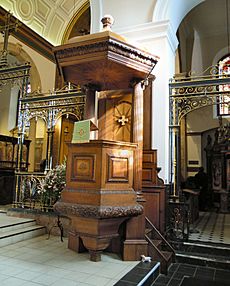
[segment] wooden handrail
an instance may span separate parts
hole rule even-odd
[[[150,225],[157,234],[159,237],[160,235],[160,237],[165,244],[169,247],[171,251],[175,254],[175,250],[173,248],[168,242],[165,238],[159,231],[146,216],[145,218],[148,224],[150,224]]]
[[[166,261],[167,259],[166,258],[160,250],[156,247],[152,241],[148,236],[149,235],[145,235],[146,240],[150,243],[152,247],[154,247],[155,250],[158,254],[160,256]]]

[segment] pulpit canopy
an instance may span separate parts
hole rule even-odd
[[[124,38],[109,30],[108,30],[97,33],[81,36],[73,38],[66,44],[54,48],[55,57],[56,57],[60,72],[66,82],[71,82],[75,84],[86,85],[90,84],[99,86],[101,90],[105,90],[124,89],[129,88],[133,79],[143,80],[152,70],[158,60],[158,57],[138,47],[128,43]]]

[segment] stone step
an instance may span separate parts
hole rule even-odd
[[[209,255],[211,257],[216,256],[220,256],[228,258],[230,257],[230,245],[220,244],[215,243],[211,243],[199,242],[201,243],[195,242],[184,242],[180,250],[178,251],[183,252],[185,252],[201,254]]]
[[[15,222],[11,224],[3,225],[0,226],[0,236],[7,232],[11,231],[15,231],[19,229],[21,229],[25,227],[28,227],[36,225],[36,221],[35,220],[21,221],[19,219],[19,222]]]
[[[230,270],[230,248],[226,246],[222,246],[213,244],[191,243],[184,243],[180,248],[176,250],[176,260],[177,262],[190,264],[204,266],[212,267],[222,269],[226,269]]]
[[[0,215],[0,247],[1,247],[15,243],[21,241],[45,234],[47,229],[43,226],[41,226],[37,225],[35,220],[34,219],[30,219],[20,218],[8,216],[6,214],[2,213]]]
[[[6,246],[7,245],[14,244],[14,243],[28,239],[30,239],[37,236],[44,235],[46,232],[46,228],[43,226],[33,225],[35,226],[30,226],[20,228],[22,229],[13,230],[6,232],[2,233],[0,236],[0,247]]]
[[[135,266],[132,270],[120,279],[114,286],[124,286],[131,285],[144,286],[148,286],[152,284],[154,280],[158,277],[160,270],[160,264],[161,263],[152,261],[150,262],[141,262]]]

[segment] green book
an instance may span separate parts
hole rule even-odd
[[[74,128],[73,132],[72,143],[78,143],[89,142],[90,136],[90,120],[82,120],[84,121],[79,121],[74,123]]]

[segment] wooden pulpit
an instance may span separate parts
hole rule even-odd
[[[54,48],[55,55],[63,81],[75,83],[85,89],[86,95],[86,104],[85,119],[91,119],[98,127],[97,140],[93,140],[88,143],[76,144],[69,144],[67,164],[67,185],[61,196],[61,200],[55,205],[55,209],[72,217],[73,231],[69,238],[71,248],[79,248],[79,242],[76,237],[80,238],[85,248],[89,250],[91,260],[96,261],[100,260],[100,251],[107,248],[112,238],[118,235],[118,230],[125,220],[126,226],[125,242],[123,244],[123,258],[127,260],[138,260],[141,254],[147,254],[147,244],[144,240],[144,223],[143,206],[137,202],[138,194],[142,188],[142,163],[143,141],[143,88],[145,80],[157,62],[157,57],[138,47],[128,43],[126,39],[107,29],[99,33],[77,37],[70,40],[67,44]],[[134,225],[129,221],[136,216],[136,231],[132,231]],[[95,107],[98,103],[97,113]],[[75,246],[73,242],[76,238]]]

